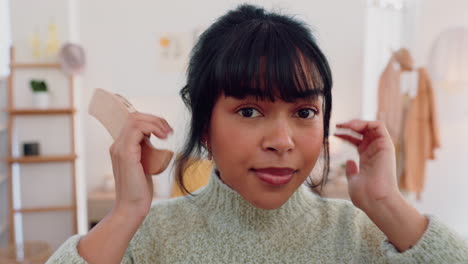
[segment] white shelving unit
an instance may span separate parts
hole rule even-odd
[[[4,110],[7,114],[8,119],[7,132],[8,135],[6,144],[8,147],[7,157],[3,160],[7,163],[7,168],[9,187],[9,242],[11,244],[17,244],[26,225],[26,221],[16,221],[14,217],[19,216],[31,219],[36,216],[44,216],[47,212],[49,217],[54,213],[66,213],[66,224],[71,227],[63,232],[77,233],[77,210],[76,187],[76,173],[75,164],[77,157],[75,150],[75,141],[74,128],[75,124],[74,91],[74,77],[65,75],[60,70],[60,63],[54,63],[18,62],[15,58],[15,50],[11,46],[10,53],[10,72],[8,84],[7,104]],[[55,118],[56,117],[66,117],[68,124],[63,127],[68,127],[70,144],[70,150],[65,153],[40,155],[33,156],[15,155],[13,151],[13,133],[17,135],[17,130],[21,129],[17,121],[17,117],[26,117],[30,118],[43,117]],[[43,204],[28,206],[21,204],[14,206],[13,202],[14,197],[19,197],[21,188],[26,182],[12,180],[14,176],[19,178],[25,176],[20,173],[14,175],[13,170],[13,166],[20,166],[26,168],[27,165],[41,165],[42,170],[47,163],[53,163],[57,164],[62,163],[68,166],[70,171],[69,176],[63,174],[63,177],[70,177],[70,181],[66,185],[54,185],[56,182],[51,180],[43,184],[55,186],[53,188],[70,188],[70,192],[66,194],[69,201],[60,202],[56,204],[47,203]],[[65,81],[63,89],[68,89],[68,105],[64,107],[51,107],[44,109],[22,107],[15,103],[15,99],[18,95],[21,88],[15,81],[15,77],[20,79],[19,71],[24,72],[24,70],[34,72],[38,71],[59,72]],[[50,238],[41,234],[39,239],[46,241]],[[54,230],[55,226],[49,224],[48,228]],[[51,170],[51,174],[58,174]],[[53,127],[57,130],[61,127]],[[17,237],[16,232],[20,233]]]

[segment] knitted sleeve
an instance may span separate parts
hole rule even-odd
[[[429,224],[427,229],[419,241],[411,248],[401,253],[386,239],[382,243],[381,248],[388,263],[394,264],[409,263],[468,263],[468,244],[454,232],[434,216],[426,216],[429,220]]]
[[[77,247],[78,243],[83,236],[84,235],[74,235],[65,241],[55,252],[49,259],[45,264],[59,264],[63,263],[72,264],[88,264],[78,253]],[[123,264],[129,264],[133,263],[130,252],[127,248],[127,251],[124,256],[121,262]]]

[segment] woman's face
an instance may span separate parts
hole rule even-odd
[[[239,100],[233,97],[226,97],[221,94],[213,109],[208,138],[215,164],[220,172],[221,180],[237,192],[254,206],[264,209],[275,209],[283,205],[305,180],[313,168],[320,154],[323,140],[323,133],[322,98],[312,99],[300,99],[292,103],[286,102],[278,99],[273,102],[256,100],[254,96]]]

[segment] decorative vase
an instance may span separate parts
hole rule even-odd
[[[41,109],[45,109],[49,107],[49,93],[47,92],[34,92],[33,95],[33,102],[35,107]]]

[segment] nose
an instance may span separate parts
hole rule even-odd
[[[292,135],[293,135],[293,131],[287,121],[283,120],[275,122],[270,126],[267,126],[267,130],[263,139],[262,144],[262,148],[267,151],[272,151],[278,154],[283,154],[293,150],[295,146]]]

